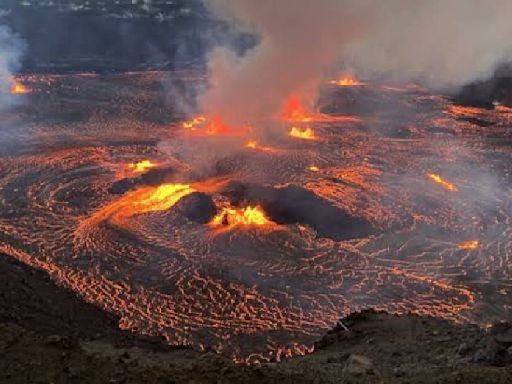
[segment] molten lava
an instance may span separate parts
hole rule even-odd
[[[448,112],[456,116],[470,116],[475,115],[484,114],[487,112],[485,109],[476,107],[472,107],[456,105],[452,105],[448,107]]]
[[[258,142],[254,140],[249,140],[245,145],[246,148],[256,149],[258,146]]]
[[[246,148],[267,152],[276,152],[277,150],[273,148],[266,146],[261,146],[257,140],[250,140],[246,142],[244,146]]]
[[[231,226],[246,225],[268,225],[272,223],[266,216],[263,210],[259,207],[253,207],[249,206],[241,209],[237,208],[225,208],[217,215],[212,219],[212,224],[218,225],[227,225]]]
[[[149,169],[150,169],[155,167],[159,165],[149,160],[143,160],[136,163],[132,163],[128,165],[128,169],[135,173],[140,173],[144,172]]]
[[[180,199],[196,191],[190,185],[184,184],[163,184],[157,188],[148,195],[139,200],[134,201],[134,207],[138,213],[141,213],[157,211],[163,211],[168,209],[175,205]]]
[[[104,220],[109,219],[121,226],[126,219],[138,214],[168,210],[173,206],[182,198],[196,191],[194,188],[187,184],[164,184],[157,187],[144,187],[126,194],[117,200],[105,206],[91,216],[88,220],[84,220],[81,225],[85,226],[94,225]]]
[[[290,136],[301,139],[311,140],[315,140],[316,138],[314,131],[310,128],[309,127],[301,130],[302,129],[293,126],[289,133]]]
[[[188,121],[183,122],[183,127],[187,129],[194,129],[201,125],[202,125],[207,121],[206,117],[202,116],[198,116]]]
[[[360,86],[365,84],[361,82],[360,82],[354,77],[351,75],[346,75],[341,78],[341,79],[329,81],[331,82],[329,83],[338,86],[346,86],[344,87],[351,86]]]
[[[464,242],[459,244],[458,247],[459,249],[464,250],[474,250],[479,248],[480,246],[480,245],[479,241],[475,240],[471,240],[471,241]]]
[[[300,96],[297,94],[292,94],[285,103],[283,109],[281,116],[284,120],[290,121],[301,122],[309,122],[313,120],[313,116],[307,112],[305,108],[302,104]]]
[[[319,111],[308,111],[303,105],[300,96],[297,94],[292,94],[284,104],[282,111],[280,115],[280,119],[285,121],[292,122],[311,123],[311,122],[334,123],[356,123],[361,122],[361,118],[353,116],[339,115],[330,115],[318,112]]]
[[[191,126],[156,124],[145,117],[161,113],[160,95],[153,92],[168,73],[133,76],[40,76],[18,79],[46,97],[31,97],[21,116],[41,146],[30,140],[16,141],[16,151],[0,152],[1,252],[47,272],[58,283],[75,291],[89,302],[118,316],[121,329],[165,338],[169,344],[219,352],[237,361],[262,362],[309,351],[322,335],[349,312],[371,307],[394,313],[409,313],[482,323],[510,315],[510,301],[497,290],[510,285],[512,258],[511,231],[509,118],[499,111],[475,110],[485,129],[447,112],[446,97],[413,91],[394,95],[379,86],[358,87],[356,96],[376,104],[356,116],[343,116],[353,110],[342,90],[326,93],[325,113],[306,109],[295,115],[313,118],[311,122],[289,122],[275,116],[285,138],[253,132],[229,141],[206,135],[212,114],[191,122]],[[157,162],[158,141],[174,134],[185,136],[200,151],[214,144],[222,149],[216,157],[197,157],[173,156],[168,170],[128,165],[146,159]],[[292,126],[313,128],[317,141],[299,141],[286,136]],[[434,134],[431,128],[440,116],[450,136]],[[105,114],[96,119],[98,90],[105,98]],[[457,188],[440,177],[449,177],[448,169],[459,172],[453,181],[463,193],[449,194]],[[401,140],[401,126],[416,127],[410,140]],[[274,137],[278,154],[257,151],[264,145],[272,145]],[[367,121],[369,127],[390,127],[382,136],[358,122]],[[342,241],[331,236],[345,231],[354,233]],[[121,171],[126,181],[112,180],[114,171]],[[222,144],[238,147],[223,154]],[[183,144],[179,141],[169,141],[170,149]],[[12,110],[1,118],[11,119]],[[149,173],[134,173],[142,167]],[[400,125],[394,112],[400,111]],[[482,183],[492,177],[492,185]]]
[[[432,173],[428,173],[427,176],[436,183],[438,184],[447,190],[451,192],[457,192],[458,188],[453,184],[443,179],[440,175]]]
[[[30,92],[30,90],[24,85],[20,83],[17,82],[13,84],[12,85],[10,90],[11,94],[25,94]]]
[[[232,127],[226,124],[221,115],[215,115],[211,117],[199,116],[187,121],[183,122],[182,126],[186,129],[192,131],[194,135],[204,136],[231,135],[229,136],[245,134],[249,129],[249,128],[245,126],[237,127]]]
[[[221,116],[217,115],[210,119],[206,127],[205,133],[208,135],[215,135],[230,134],[232,131],[225,123]]]

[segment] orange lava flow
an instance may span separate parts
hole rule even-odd
[[[471,240],[471,241],[464,242],[459,244],[458,247],[459,249],[464,250],[474,250],[479,248],[480,246],[480,245],[479,241],[475,240]]]
[[[448,112],[456,116],[478,115],[479,114],[484,113],[487,111],[485,109],[476,107],[472,107],[455,105],[452,105],[448,107]]]
[[[231,133],[231,129],[227,126],[222,118],[222,117],[217,115],[217,116],[212,117],[209,121],[206,127],[205,133],[208,135],[220,135],[225,134],[223,135],[229,134]]]
[[[163,184],[157,188],[147,196],[146,196],[141,199],[134,202],[134,207],[137,213],[142,213],[154,211],[161,211],[166,210],[175,205],[181,198],[190,194],[195,191],[190,185],[184,184]]]
[[[126,219],[139,214],[152,212],[165,211],[173,207],[179,200],[188,195],[195,192],[211,193],[217,191],[230,180],[222,177],[209,180],[192,184],[168,183],[153,187],[142,187],[134,191],[129,192],[118,199],[110,203],[99,210],[88,219],[83,222],[83,225],[95,224],[108,219],[122,226]]]
[[[246,148],[267,152],[276,152],[276,149],[266,146],[261,146],[257,140],[250,140],[246,142],[244,146]]]
[[[438,184],[447,190],[451,192],[457,192],[458,188],[453,184],[443,179],[440,175],[432,173],[428,173],[427,176],[436,183]]]
[[[149,160],[143,160],[136,163],[132,163],[128,165],[128,169],[135,173],[141,173],[147,170],[155,167],[159,165]]]
[[[182,127],[188,129],[193,129],[203,124],[207,121],[206,117],[202,116],[198,116],[194,118],[193,118],[190,120],[183,122]]]
[[[232,127],[225,123],[224,119],[219,115],[215,115],[211,117],[198,116],[182,123],[182,127],[192,132],[192,134],[202,136],[234,136],[244,134],[248,131],[249,128],[245,126],[237,127]]]
[[[351,86],[359,86],[364,85],[364,83],[360,82],[354,77],[351,75],[346,75],[341,78],[337,80],[333,80],[329,83],[338,86],[346,86],[344,87]]]
[[[290,136],[301,139],[311,140],[315,140],[316,138],[314,131],[310,128],[309,127],[302,130],[301,129],[293,126],[289,133]]]
[[[167,210],[176,204],[182,198],[194,192],[194,188],[187,184],[164,184],[157,187],[144,187],[132,192],[127,193],[119,199],[109,204],[98,211],[87,220],[88,224],[97,223],[109,219],[120,224],[126,219],[137,214]]]
[[[214,217],[211,223],[215,225],[227,225],[231,226],[246,225],[268,225],[272,223],[266,216],[263,210],[259,207],[253,207],[249,206],[241,209],[229,208],[223,208],[221,212]]]
[[[20,83],[17,82],[11,85],[10,92],[12,94],[25,94],[30,92],[30,91],[27,87]]]
[[[322,113],[308,111],[304,106],[301,101],[300,95],[296,94],[292,94],[286,101],[279,117],[282,120],[290,122],[301,123],[319,122],[324,123],[359,123],[362,119],[354,116],[336,115],[333,116]]]

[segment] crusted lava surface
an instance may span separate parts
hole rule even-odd
[[[183,116],[168,106],[162,82],[173,80],[196,85],[205,80],[200,73],[183,71],[130,73],[113,75],[27,75],[16,79],[30,90],[16,109],[2,113],[3,126],[0,153],[0,252],[47,273],[52,279],[95,306],[116,316],[118,326],[135,334],[162,337],[170,345],[215,351],[237,362],[261,363],[312,352],[315,341],[347,314],[370,307],[399,315],[410,313],[484,325],[510,317],[511,237],[511,110],[502,106],[492,110],[454,105],[448,98],[414,87],[401,88],[369,83],[356,89],[328,85],[317,112],[308,122],[271,121],[275,134],[258,137],[228,135],[183,123],[194,116]]]
[[[315,343],[316,350],[313,354],[255,366],[236,365],[229,360],[213,353],[200,353],[185,349],[171,349],[161,340],[140,337],[118,330],[116,317],[86,303],[73,292],[55,285],[45,272],[31,268],[5,255],[0,255],[0,270],[4,277],[0,282],[0,356],[0,382],[12,383],[52,382],[57,383],[188,383],[192,381],[204,383],[327,383],[458,383],[463,382],[508,383],[512,372],[512,355],[506,351],[512,344],[510,337],[511,324],[501,323],[486,331],[476,326],[456,324],[438,319],[411,315],[396,316],[369,311],[348,316]]]

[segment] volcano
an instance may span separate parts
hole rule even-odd
[[[369,307],[399,314],[408,312],[482,324],[507,317],[507,295],[510,291],[511,158],[508,128],[512,114],[508,109],[461,109],[446,98],[415,87],[401,88],[367,82],[362,86],[325,84],[314,117],[306,122],[316,140],[301,140],[288,134],[294,122],[282,121],[282,135],[255,138],[255,132],[240,129],[235,135],[220,130],[203,135],[205,120],[179,114],[166,106],[160,85],[169,75],[185,83],[201,80],[200,73],[156,71],[113,75],[29,75],[16,79],[32,91],[24,95],[27,103],[3,114],[4,121],[12,122],[11,142],[0,147],[0,251],[46,272],[61,285],[72,289],[87,301],[120,317],[119,327],[145,335],[163,336],[169,344],[217,351],[237,361],[258,362],[311,352],[315,341],[347,313]],[[202,168],[178,155],[193,142],[190,152],[199,159],[225,135],[230,143]],[[485,126],[466,118],[478,118]]]

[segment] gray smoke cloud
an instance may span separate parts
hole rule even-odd
[[[4,110],[8,108],[18,101],[20,97],[13,97],[10,93],[11,87],[14,83],[13,71],[14,72],[19,69],[22,55],[24,51],[24,42],[5,25],[0,25],[0,110]]]
[[[509,0],[427,0],[205,0],[207,4],[216,15],[242,30],[252,32],[260,37],[259,45],[239,57],[230,47],[218,47],[212,51],[209,61],[211,88],[198,99],[203,110],[208,115],[221,114],[229,124],[242,124],[275,115],[289,95],[296,92],[312,98],[328,72],[336,65],[355,71],[359,76],[397,81],[422,80],[425,85],[435,88],[452,88],[490,75],[496,65],[512,56],[512,25],[510,19],[512,4]]]

